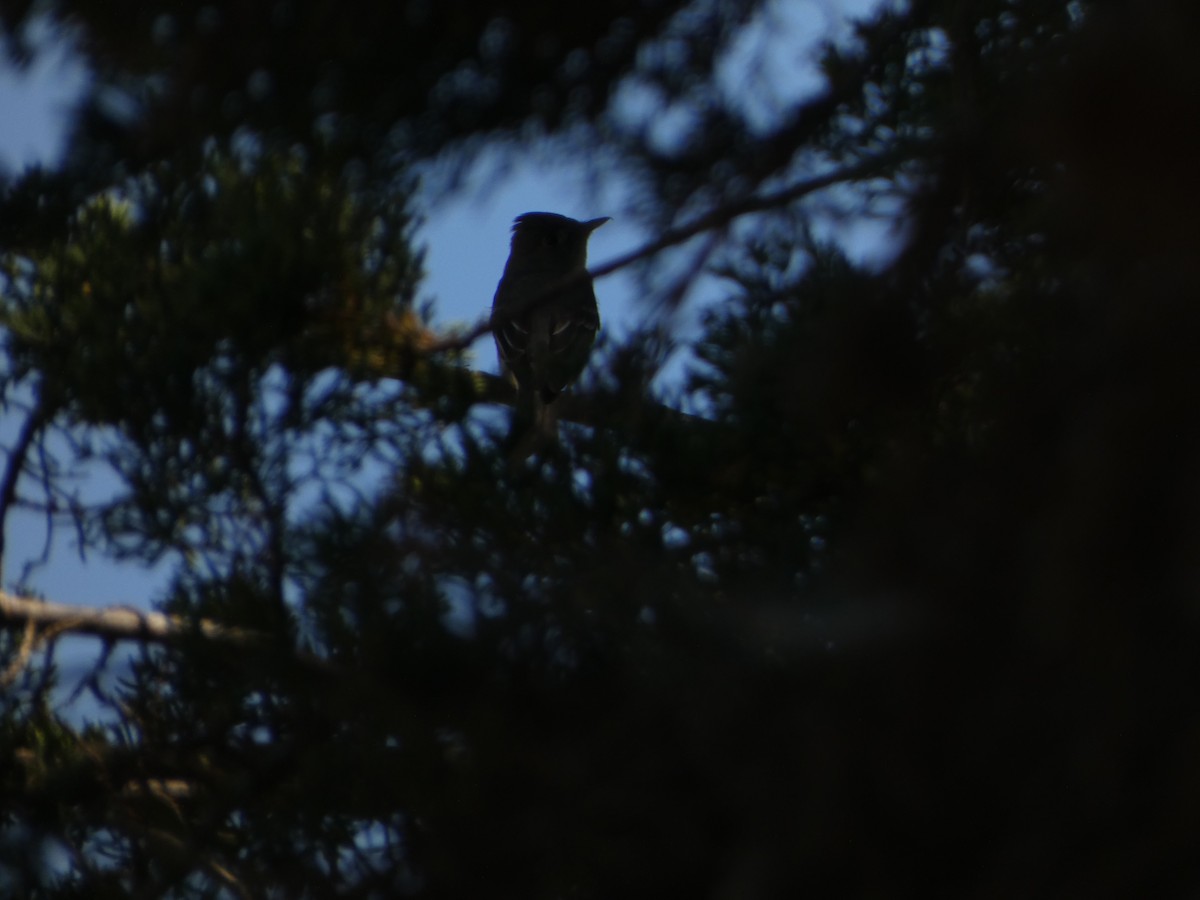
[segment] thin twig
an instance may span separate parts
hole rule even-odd
[[[35,402],[23,424],[16,441],[8,456],[0,486],[0,580],[3,574],[6,544],[5,536],[8,514],[13,505],[20,477],[25,467],[25,462],[34,441],[50,416],[40,388],[35,388]]]

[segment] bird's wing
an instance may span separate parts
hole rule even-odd
[[[516,319],[503,319],[493,324],[493,333],[501,361],[511,369],[525,356],[528,350],[529,334],[529,329],[527,325]]]
[[[500,360],[522,387],[536,390],[548,402],[580,374],[585,365],[599,327],[599,318],[593,287],[590,282],[576,284],[532,306],[527,306],[528,298],[535,298],[554,283],[554,278],[533,274],[516,278],[506,276],[500,283],[493,303],[492,328]]]
[[[587,302],[577,302],[564,309],[552,310],[549,330],[548,361],[545,374],[545,387],[556,393],[560,392],[579,376],[586,364],[599,327],[599,317],[591,286],[586,285]]]
[[[532,309],[525,308],[529,298],[535,297],[548,286],[548,280],[544,277],[533,274],[520,276],[506,275],[500,282],[493,300],[491,320],[492,329],[501,362],[514,372],[518,372],[523,368],[528,351],[532,326]]]

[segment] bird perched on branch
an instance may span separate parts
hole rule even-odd
[[[503,372],[515,381],[519,392],[514,421],[515,457],[524,458],[557,435],[552,403],[586,366],[600,321],[592,281],[586,267],[588,237],[609,217],[580,221],[548,212],[528,212],[514,220],[510,254],[492,304],[491,325]]]

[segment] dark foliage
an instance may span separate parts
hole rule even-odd
[[[859,24],[853,40],[821,48],[822,89],[755,122],[721,66],[759,4],[681,1],[601,4],[45,4],[95,72],[62,169],[13,176],[0,201],[6,413],[29,419],[28,440],[9,440],[4,510],[19,501],[71,516],[94,551],[172,561],[177,574],[164,608],[198,625],[183,641],[146,645],[120,687],[87,686],[115,714],[110,724],[76,730],[50,704],[53,668],[34,659],[0,705],[0,889],[31,896],[392,897],[1190,896],[1199,890],[1200,776],[1200,426],[1197,75],[1189,51],[1200,17],[1186,2],[914,1]],[[411,167],[537,137],[611,156],[649,221],[672,228],[708,215],[706,267],[726,288],[707,314],[686,393],[705,418],[668,411],[645,389],[663,359],[664,324],[603,350],[557,446],[515,472],[478,401],[484,394],[424,332]],[[896,228],[888,262],[859,265],[827,236],[831,210],[855,218],[890,209]],[[101,507],[78,503],[63,484],[72,459],[108,463],[123,487]],[[618,95],[629,84],[687,125],[665,143]],[[679,298],[678,256],[644,263],[662,312]],[[20,57],[30,5],[3,6],[8,52]],[[201,619],[257,632],[252,645],[213,639]],[[787,192],[787,186],[845,166],[826,192]],[[17,656],[22,628],[6,622],[4,656]]]

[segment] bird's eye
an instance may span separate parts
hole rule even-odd
[[[556,247],[563,243],[563,233],[558,230],[554,230],[547,233],[543,239],[547,247]]]

